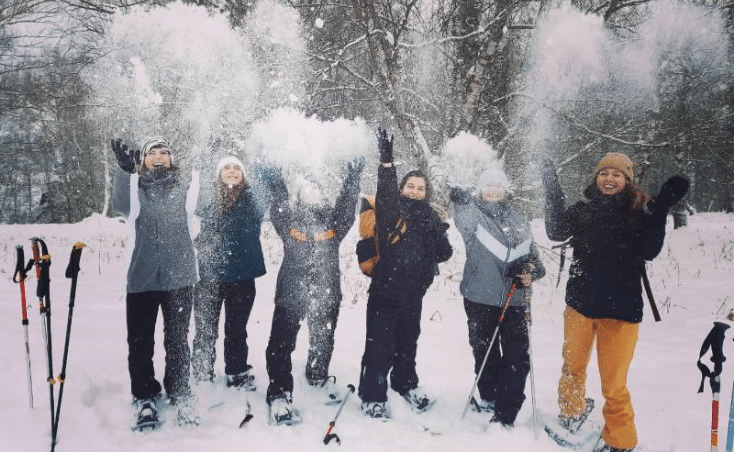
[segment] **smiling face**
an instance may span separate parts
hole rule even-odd
[[[226,163],[220,171],[220,178],[221,182],[231,187],[239,184],[244,180],[244,175],[241,169],[238,164],[232,163]]]
[[[425,179],[418,177],[412,176],[407,179],[403,188],[401,192],[402,195],[408,198],[418,200],[424,200],[426,197],[427,189]]]
[[[596,185],[602,194],[607,195],[615,195],[623,191],[627,184],[627,179],[622,171],[612,168],[607,168],[600,170],[596,177]]]
[[[156,147],[148,151],[144,158],[143,166],[149,169],[160,168],[170,168],[172,165],[171,155],[169,150],[164,147]]]
[[[487,185],[482,187],[480,195],[483,201],[488,202],[501,202],[505,200],[507,192],[503,187],[491,185]]]

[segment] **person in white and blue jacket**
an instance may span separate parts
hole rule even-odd
[[[528,326],[526,317],[530,308],[531,282],[546,275],[532,236],[529,223],[510,207],[510,183],[501,169],[490,169],[481,174],[477,183],[477,193],[458,187],[452,187],[450,196],[453,203],[455,224],[465,241],[466,257],[460,291],[463,297],[468,326],[469,340],[473,352],[475,374],[479,373],[492,337],[497,328],[502,307],[514,286],[507,310],[477,385],[481,400],[474,403],[474,409],[494,414],[489,421],[511,428],[525,399],[524,390],[530,367]]]
[[[225,311],[224,332],[224,361],[227,386],[251,391],[255,391],[254,374],[248,360],[249,354],[247,326],[256,294],[255,279],[266,273],[260,237],[264,209],[255,195],[255,188],[245,179],[245,167],[237,157],[231,155],[220,159],[215,171],[214,199],[206,205],[201,205],[197,210],[201,220],[201,231],[195,242],[197,247],[201,280],[196,286],[194,308],[196,332],[194,337],[192,367],[194,378],[198,382],[214,380],[215,347],[218,335],[220,314],[223,306]]]
[[[162,386],[155,377],[153,361],[155,327],[159,309],[162,313],[164,326],[165,369],[163,387],[170,403],[177,408],[177,424],[196,424],[198,420],[189,384],[190,356],[188,333],[193,303],[193,288],[199,278],[192,236],[192,222],[199,191],[198,172],[194,171],[187,181],[174,163],[171,146],[164,139],[153,139],[146,142],[141,151],[131,151],[119,140],[112,141],[112,147],[122,171],[117,171],[113,188],[112,209],[127,218],[129,237],[128,243],[129,265],[127,275],[126,315],[127,321],[128,367],[137,419],[157,420],[157,402],[161,395]]]

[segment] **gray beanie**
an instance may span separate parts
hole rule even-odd
[[[173,162],[173,157],[170,145],[167,140],[160,138],[153,138],[146,142],[143,147],[142,152],[142,159],[144,160],[146,156],[152,149],[157,148],[162,148],[168,150],[172,164]]]
[[[218,178],[220,174],[223,167],[228,164],[236,164],[244,174],[245,170],[244,165],[240,159],[233,155],[229,155],[221,159],[217,165],[215,173],[215,177]]]

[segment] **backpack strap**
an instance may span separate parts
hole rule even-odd
[[[641,264],[641,274],[644,288],[648,298],[649,302],[655,321],[657,322],[662,321],[654,299],[651,287],[648,276],[646,270],[646,266],[643,260]]]
[[[571,239],[570,239],[558,245],[552,246],[552,249],[560,248],[560,256],[559,269],[556,286],[557,287],[559,286],[566,259],[566,249],[571,246]]]

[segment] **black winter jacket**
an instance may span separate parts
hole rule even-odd
[[[380,258],[374,270],[369,292],[384,300],[391,300],[399,304],[401,300],[413,300],[423,297],[431,284],[437,271],[437,263],[444,262],[450,258],[453,250],[446,234],[448,224],[442,223],[440,218],[427,201],[413,200],[401,195],[399,191],[395,166],[387,168],[380,165],[378,171],[378,180],[376,198],[376,212]],[[407,230],[396,243],[390,244],[388,238],[394,231],[399,218],[405,219]]]
[[[603,195],[594,184],[584,190],[589,202],[581,201],[564,211],[560,186],[546,187],[547,200],[546,217],[546,231],[550,240],[563,241],[569,238],[574,251],[566,291],[566,303],[586,317],[596,319],[613,319],[636,323],[642,321],[643,309],[641,274],[645,261],[651,260],[659,254],[665,237],[665,215],[653,215],[647,209],[635,210],[630,209],[630,188],[617,195]]]

